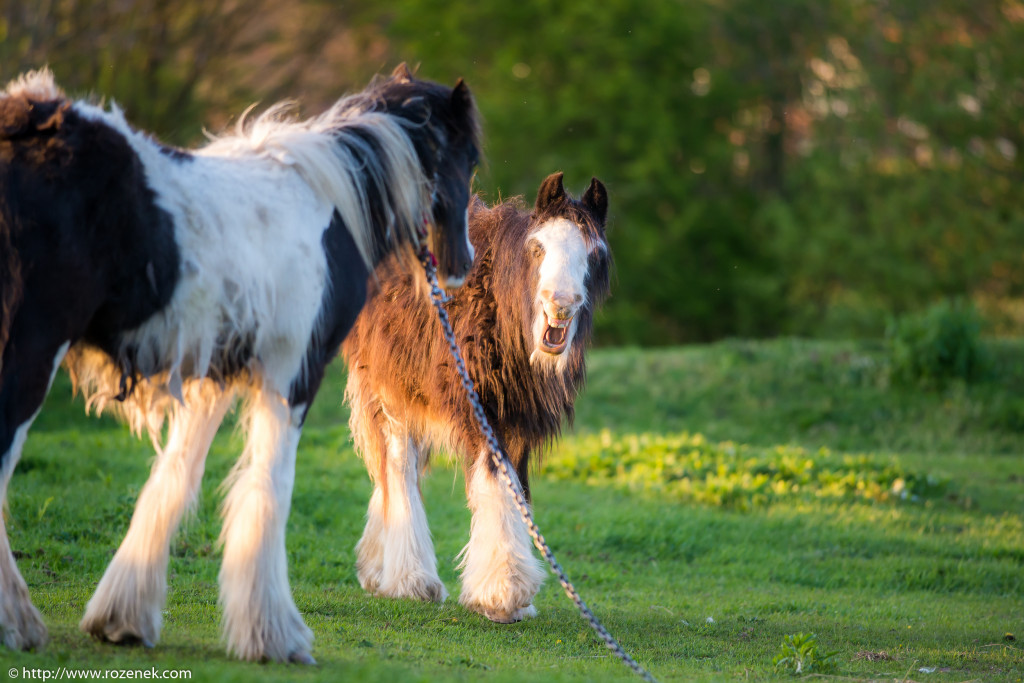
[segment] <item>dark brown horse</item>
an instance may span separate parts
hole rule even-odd
[[[343,346],[349,367],[347,394],[352,409],[351,428],[375,485],[364,534],[357,547],[359,581],[366,590],[379,595],[441,601],[447,594],[441,581],[417,482],[433,447],[462,455],[472,516],[470,541],[462,553],[462,605],[501,623],[513,622],[536,614],[532,601],[544,578],[543,567],[534,556],[524,523],[495,475],[432,306],[411,287],[413,276],[389,259],[377,268],[379,283]],[[585,350],[591,337],[593,312],[609,292],[610,253],[604,232],[608,200],[603,184],[595,178],[579,201],[564,191],[560,172],[542,182],[533,212],[527,213],[516,200],[488,208],[476,198],[469,213],[470,237],[477,254],[466,282],[447,305],[456,335],[489,420],[529,497],[528,465],[531,454],[559,435],[563,418],[572,421],[575,399],[585,380]]]

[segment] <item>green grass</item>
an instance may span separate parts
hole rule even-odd
[[[533,478],[537,521],[584,598],[628,650],[662,681],[790,679],[772,664],[787,635],[814,633],[820,654],[834,652],[838,675],[851,679],[1020,682],[1024,668],[1024,343],[1006,341],[993,346],[994,378],[979,385],[954,384],[938,392],[891,387],[881,345],[781,340],[659,350],[602,350],[592,353],[587,393],[579,400],[577,425],[546,457]],[[94,643],[76,629],[83,608],[125,530],[152,456],[150,447],[110,420],[85,417],[61,376],[33,431],[11,487],[9,532],[23,572],[53,639],[43,653],[0,653],[7,668],[190,669],[194,680],[567,680],[630,680],[630,673],[599,644],[553,580],[537,596],[538,618],[511,626],[496,625],[458,606],[454,558],[469,536],[461,475],[439,458],[423,489],[443,579],[454,596],[441,606],[367,597],[355,581],[352,550],[360,533],[371,486],[350,442],[340,401],[344,378],[336,365],[326,382],[303,435],[288,538],[290,574],[297,604],[315,634],[315,668],[227,660],[217,635],[218,487],[241,447],[237,435],[225,428],[211,451],[200,509],[172,546],[170,593],[162,642],[152,651]]]

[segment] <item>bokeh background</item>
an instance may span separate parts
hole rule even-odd
[[[0,78],[48,64],[70,94],[117,100],[135,124],[176,145],[201,144],[204,130],[223,131],[250,103],[295,98],[310,115],[404,60],[426,78],[452,83],[460,75],[470,84],[485,119],[486,159],[476,185],[491,200],[521,194],[531,200],[543,176],[561,169],[571,190],[581,192],[593,174],[609,185],[611,203],[611,238],[618,265],[613,297],[598,322],[597,343],[659,345],[742,336],[880,337],[894,318],[949,299],[976,307],[990,336],[1024,333],[1024,118],[1024,2],[1009,0],[698,0],[509,1],[381,0],[0,0]]]

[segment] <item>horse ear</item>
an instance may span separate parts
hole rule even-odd
[[[606,220],[608,203],[607,191],[603,183],[593,176],[590,186],[584,194],[581,200],[584,205],[594,217],[600,225],[604,225]]]
[[[452,107],[455,112],[467,115],[473,108],[472,96],[463,79],[459,78],[451,93],[450,102]]]
[[[548,176],[541,184],[538,193],[535,207],[538,213],[542,213],[549,207],[556,202],[564,200],[566,195],[563,184],[563,172],[557,172]]]
[[[403,61],[393,70],[391,77],[399,82],[404,83],[409,82],[413,80],[413,76],[407,65],[407,63]]]

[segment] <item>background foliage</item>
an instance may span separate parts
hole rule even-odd
[[[599,323],[599,342],[659,344],[743,335],[880,336],[891,316],[916,311],[946,297],[965,297],[980,307],[992,333],[1024,331],[1024,199],[1019,191],[1024,147],[1024,3],[1014,0],[665,0],[608,0],[602,3],[504,2],[265,0],[119,0],[0,0],[0,77],[48,62],[69,91],[114,97],[133,120],[172,143],[196,143],[203,127],[219,131],[250,102],[296,97],[312,112],[403,60],[420,66],[420,75],[447,82],[465,76],[485,116],[488,161],[477,183],[490,199],[524,193],[531,200],[541,178],[559,168],[577,192],[596,174],[611,188],[612,239],[619,269],[613,297]]]

